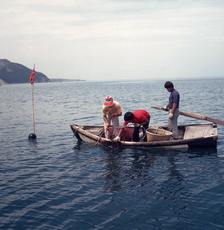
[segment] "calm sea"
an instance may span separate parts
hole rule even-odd
[[[70,129],[70,123],[99,125],[103,123],[101,109],[105,96],[110,95],[122,105],[123,112],[144,109],[149,111],[151,115],[151,125],[162,125],[167,123],[167,113],[149,108],[153,106],[166,106],[169,94],[163,86],[165,81],[159,80],[148,81],[112,82],[78,82],[35,84],[35,107],[36,141],[29,141],[28,136],[32,131],[32,88],[30,84],[7,85],[0,86],[0,229],[73,229],[77,230],[88,229],[111,229],[122,230],[139,229],[143,230],[154,229],[210,229],[224,229],[224,126],[218,125],[219,138],[217,148],[191,149],[182,148],[168,149],[110,149],[77,141]],[[224,104],[223,99],[224,79],[201,80],[173,80],[175,87],[181,94],[181,103],[180,110],[206,115],[213,118],[224,120],[223,113]],[[202,121],[180,116],[179,124],[194,123],[207,123]]]

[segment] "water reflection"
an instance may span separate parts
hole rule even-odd
[[[217,148],[215,147],[208,147],[206,148],[195,148],[189,149],[187,150],[187,154],[189,154],[189,158],[200,157],[207,155],[208,156],[217,156]]]
[[[78,139],[73,147],[74,150],[82,150],[95,147],[98,145],[91,143],[89,143],[79,140]]]
[[[104,189],[109,191],[113,193],[117,191],[121,191],[122,189],[122,183],[120,182],[121,174],[122,169],[123,161],[122,157],[120,155],[116,155],[112,154],[105,158],[104,160],[106,163],[105,169],[106,171],[104,177],[105,175],[105,187]]]
[[[178,202],[185,199],[191,195],[187,188],[187,183],[182,173],[182,172],[186,173],[186,169],[189,158],[200,157],[207,155],[216,156],[217,152],[216,148],[190,149],[186,148],[180,149],[160,148],[146,149],[135,149],[131,148],[123,149],[110,149],[98,146],[102,159],[105,164],[103,168],[104,190],[111,193],[122,192],[129,194],[136,193],[155,194],[159,200],[165,200],[170,202],[175,199]],[[92,148],[97,145],[90,144],[80,141],[78,141],[74,149],[79,150],[88,148]],[[181,202],[183,203],[176,208],[178,209],[184,209],[186,206],[185,202]]]
[[[179,168],[180,162],[178,162],[177,158],[176,160],[177,154],[168,154],[167,159],[167,160],[169,164],[167,171],[167,178],[161,183],[158,191],[159,195],[159,197],[158,195],[160,201],[158,205],[167,208],[167,212],[174,212],[179,215],[181,214],[181,210],[186,209],[186,207],[190,204],[186,202],[188,198],[191,194],[189,190],[188,190],[186,186],[187,182],[185,180],[183,175],[180,171]]]
[[[152,202],[156,202],[156,209],[159,213],[165,207],[165,212],[171,212],[180,213],[189,205],[188,200],[189,196],[191,196],[191,192],[188,190],[187,183],[184,176],[181,172],[182,166],[180,161],[187,158],[183,156],[187,153],[179,150],[166,150],[162,149],[144,150],[126,149],[115,153],[111,152],[103,159],[106,163],[104,176],[105,180],[104,190],[108,192],[115,193],[119,193],[122,198],[119,199],[125,199],[132,194],[144,194],[145,203],[149,202],[150,207]]]
[[[150,169],[154,163],[155,157],[153,154],[147,153],[147,154],[142,151],[138,150],[128,149],[130,150],[121,150],[118,154],[118,150],[109,152],[111,153],[108,156],[104,158],[105,163],[106,162],[104,175],[106,183],[104,188],[105,190],[113,193],[119,191],[133,192],[137,188],[146,186],[152,180],[153,176],[149,174]]]

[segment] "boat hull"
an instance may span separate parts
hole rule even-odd
[[[79,125],[74,124],[70,125],[75,137],[79,140],[94,144],[101,145],[111,148],[132,147],[149,147],[147,148],[156,147],[182,146],[186,144],[189,148],[196,147],[201,147],[216,146],[218,138],[217,131],[217,125],[211,123],[207,124],[203,124],[183,125],[178,126],[179,133],[180,139],[176,140],[154,141],[137,142],[129,141],[124,141],[116,142],[110,139],[103,138],[103,126]],[[164,129],[168,127],[163,126]]]

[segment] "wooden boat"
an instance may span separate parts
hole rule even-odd
[[[87,142],[105,146],[110,148],[133,147],[155,147],[178,146],[186,145],[189,147],[201,147],[216,146],[218,138],[217,129],[217,125],[213,123],[208,123],[206,124],[198,124],[180,125],[178,126],[179,136],[179,140],[173,140],[170,136],[168,140],[164,140],[164,138],[161,138],[160,134],[155,134],[151,133],[151,135],[158,135],[158,138],[146,138],[148,139],[143,141],[137,142],[133,142],[131,139],[129,130],[133,131],[134,127],[128,127],[123,130],[121,137],[121,141],[117,142],[113,141],[112,136],[110,140],[104,137],[103,126],[93,125],[78,125],[74,124],[70,125],[75,137],[79,140]],[[146,130],[154,129],[167,131],[167,126],[151,126]],[[150,132],[146,132],[147,136]]]

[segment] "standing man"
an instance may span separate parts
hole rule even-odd
[[[105,99],[104,103],[102,107],[102,109],[104,124],[105,136],[106,138],[110,138],[109,131],[109,127],[112,120],[112,123],[114,127],[113,134],[116,136],[118,134],[119,130],[119,119],[118,117],[122,115],[122,110],[120,105],[117,101],[113,101],[113,99],[111,96],[107,96]]]
[[[169,111],[168,122],[168,130],[172,132],[173,134],[173,139],[177,140],[179,136],[178,131],[178,129],[177,122],[179,114],[179,106],[180,96],[177,90],[174,89],[174,86],[172,82],[168,81],[164,84],[164,86],[170,94],[169,98],[169,102],[164,108],[164,109]]]
[[[120,141],[120,136],[123,129],[129,122],[134,123],[134,124],[133,141],[138,142],[139,142],[139,134],[140,126],[142,126],[146,129],[145,130],[148,128],[150,120],[150,115],[147,111],[143,110],[137,110],[133,112],[126,112],[124,116],[124,120],[125,120],[122,127],[121,128],[117,136],[117,137],[114,138],[114,141]]]

